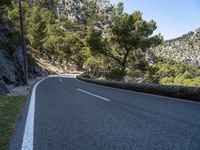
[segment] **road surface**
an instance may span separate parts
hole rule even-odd
[[[72,77],[52,77],[46,79],[35,85],[28,101],[18,121],[8,149],[15,150],[88,150],[159,150],[163,149],[176,150],[200,150],[200,104],[172,99],[164,97],[138,93],[124,90],[111,88],[92,84],[77,80]]]

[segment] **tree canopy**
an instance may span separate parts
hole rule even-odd
[[[53,64],[56,62],[65,60],[65,62],[69,62],[74,64],[80,68],[84,68],[88,76],[95,78],[114,80],[123,80],[127,78],[134,82],[136,79],[141,78],[140,81],[145,82],[161,84],[186,85],[194,85],[198,87],[200,72],[198,68],[183,64],[170,59],[154,57],[153,63],[149,63],[146,57],[148,54],[148,49],[162,43],[163,39],[160,34],[156,35],[153,33],[157,28],[156,22],[152,20],[148,21],[143,19],[142,12],[138,11],[131,13],[124,12],[124,7],[123,3],[119,3],[117,6],[112,8],[112,12],[108,18],[99,13],[99,9],[95,2],[90,0],[80,0],[85,6],[85,12],[87,19],[86,23],[78,24],[66,18],[58,18],[52,10],[48,9],[49,6],[54,5],[59,1],[55,0],[45,0],[45,1],[33,3],[27,3],[22,0],[22,5],[24,17],[25,32],[26,42],[31,54],[35,57],[41,57],[48,60]],[[3,8],[3,15],[5,19],[12,23],[16,30],[20,31],[19,10],[17,1],[2,0],[0,3]]]
[[[153,20],[149,21],[145,21],[142,17],[142,13],[138,11],[131,13],[133,14],[125,13],[123,11],[123,3],[119,3],[117,7],[113,10],[112,17],[111,25],[108,29],[108,34],[104,36],[103,37],[101,31],[96,30],[92,29],[89,36],[88,41],[90,48],[93,54],[99,54],[104,55],[113,59],[118,65],[118,69],[121,73],[121,80],[125,74],[126,76],[126,68],[128,64],[128,61],[131,61],[131,57],[135,56],[139,53],[144,51],[151,46],[154,46],[161,43],[163,38],[159,35],[152,36],[153,32],[157,28],[156,24]]]

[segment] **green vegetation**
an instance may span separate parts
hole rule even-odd
[[[81,67],[83,62],[76,59],[78,58],[83,59],[80,53],[81,49],[84,47],[83,42],[85,36],[85,32],[86,25],[78,25],[74,23],[69,20],[62,18],[57,18],[53,12],[47,8],[43,7],[38,3],[29,4],[25,2],[22,2],[24,17],[25,34],[27,46],[30,50],[30,53],[37,57],[42,57],[50,60],[53,64],[56,60],[61,62],[64,60],[71,61]],[[11,6],[4,9],[4,18],[12,23],[18,31],[20,31],[19,16],[19,8],[17,7],[17,3],[13,2]],[[47,3],[49,4],[56,2],[48,0]]]
[[[43,45],[45,43],[47,35],[47,22],[48,20],[46,21],[41,14],[44,14],[42,10],[38,6],[34,6],[32,9],[32,14],[34,14],[30,16],[30,23],[31,21],[28,32],[28,36],[30,43],[30,44],[34,49],[41,50],[44,48]]]
[[[112,11],[109,18],[98,13],[98,6],[93,1],[87,0],[80,0],[85,6],[85,12],[87,19],[81,24],[75,23],[62,16],[59,18],[50,10],[39,3],[40,2],[27,4],[24,0],[22,4],[24,14],[25,34],[27,46],[34,57],[42,57],[49,60],[53,64],[56,62],[69,62],[75,64],[80,68],[85,68],[88,76],[92,78],[112,80],[125,80],[125,78],[134,81],[138,79],[143,82],[147,82],[161,84],[183,85],[190,86],[199,86],[200,73],[197,67],[190,66],[170,59],[162,58],[156,58],[151,65],[146,58],[148,47],[157,46],[164,40],[160,34],[156,35],[153,34],[157,27],[154,20],[147,21],[142,18],[142,12],[136,11],[130,14],[123,11],[123,3],[119,3],[117,6],[112,8]],[[3,18],[10,21],[19,32],[19,10],[16,2],[6,1],[2,1]],[[45,0],[47,6],[57,3],[57,0]]]
[[[150,74],[150,78],[149,79],[154,83],[159,83],[165,85],[171,85],[190,86],[200,86],[200,69],[196,67],[189,65],[184,64],[170,59],[162,58],[157,58],[157,59],[154,65],[151,66]]]
[[[14,126],[16,119],[20,112],[21,108],[25,101],[26,97],[24,96],[12,97],[8,97],[6,96],[2,97],[0,95],[0,134],[0,149],[2,150],[6,149],[7,146],[9,141],[10,135],[11,137],[12,130]]]
[[[123,11],[123,3],[119,3],[117,7],[113,10],[111,24],[108,30],[108,36],[103,38],[101,31],[97,31],[93,28],[91,32],[88,39],[88,43],[92,54],[95,55],[102,55],[110,59],[114,62],[112,66],[111,65],[109,70],[113,79],[122,80],[127,74],[127,69],[131,67],[138,62],[132,60],[139,58],[145,61],[144,57],[145,50],[151,46],[159,45],[162,41],[162,37],[159,35],[151,36],[156,28],[156,23],[152,20],[148,22],[142,19],[142,13],[138,11],[131,14],[125,13]],[[144,70],[144,67],[139,69]]]

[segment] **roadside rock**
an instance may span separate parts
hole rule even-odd
[[[0,80],[0,95],[4,95],[9,92],[7,88],[5,83],[3,82],[5,81]]]
[[[16,76],[16,79],[19,85],[23,85],[25,83],[23,82],[25,70],[24,69],[24,63],[23,59],[24,60],[22,52],[22,49],[17,47],[15,47],[15,51],[12,56],[13,67],[14,66],[16,70],[15,72]]]
[[[15,84],[16,82],[15,67],[14,69],[13,63],[12,63],[10,58],[8,54],[6,54],[6,52],[4,50],[0,49],[0,68],[1,76],[5,83],[8,84]]]
[[[24,66],[23,55],[22,50],[20,46],[20,42],[17,40],[12,40],[16,38],[13,37],[15,37],[19,38],[20,36],[17,32],[10,24],[6,22],[1,18],[0,19],[0,69],[0,95],[4,95],[10,90],[16,87],[17,86],[23,86],[24,84]],[[33,59],[32,60],[30,54],[29,56],[28,64],[29,76],[30,78],[34,78],[39,76],[43,76],[52,74],[53,72],[47,70],[38,65]]]

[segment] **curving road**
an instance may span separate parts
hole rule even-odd
[[[30,96],[30,101],[28,101],[21,116],[18,121],[15,131],[10,142],[9,149],[14,150],[71,150],[158,150],[165,149],[174,150],[200,150],[200,104],[163,97],[139,93],[106,87],[92,84],[77,80],[73,77],[52,77],[46,79],[35,85]]]

